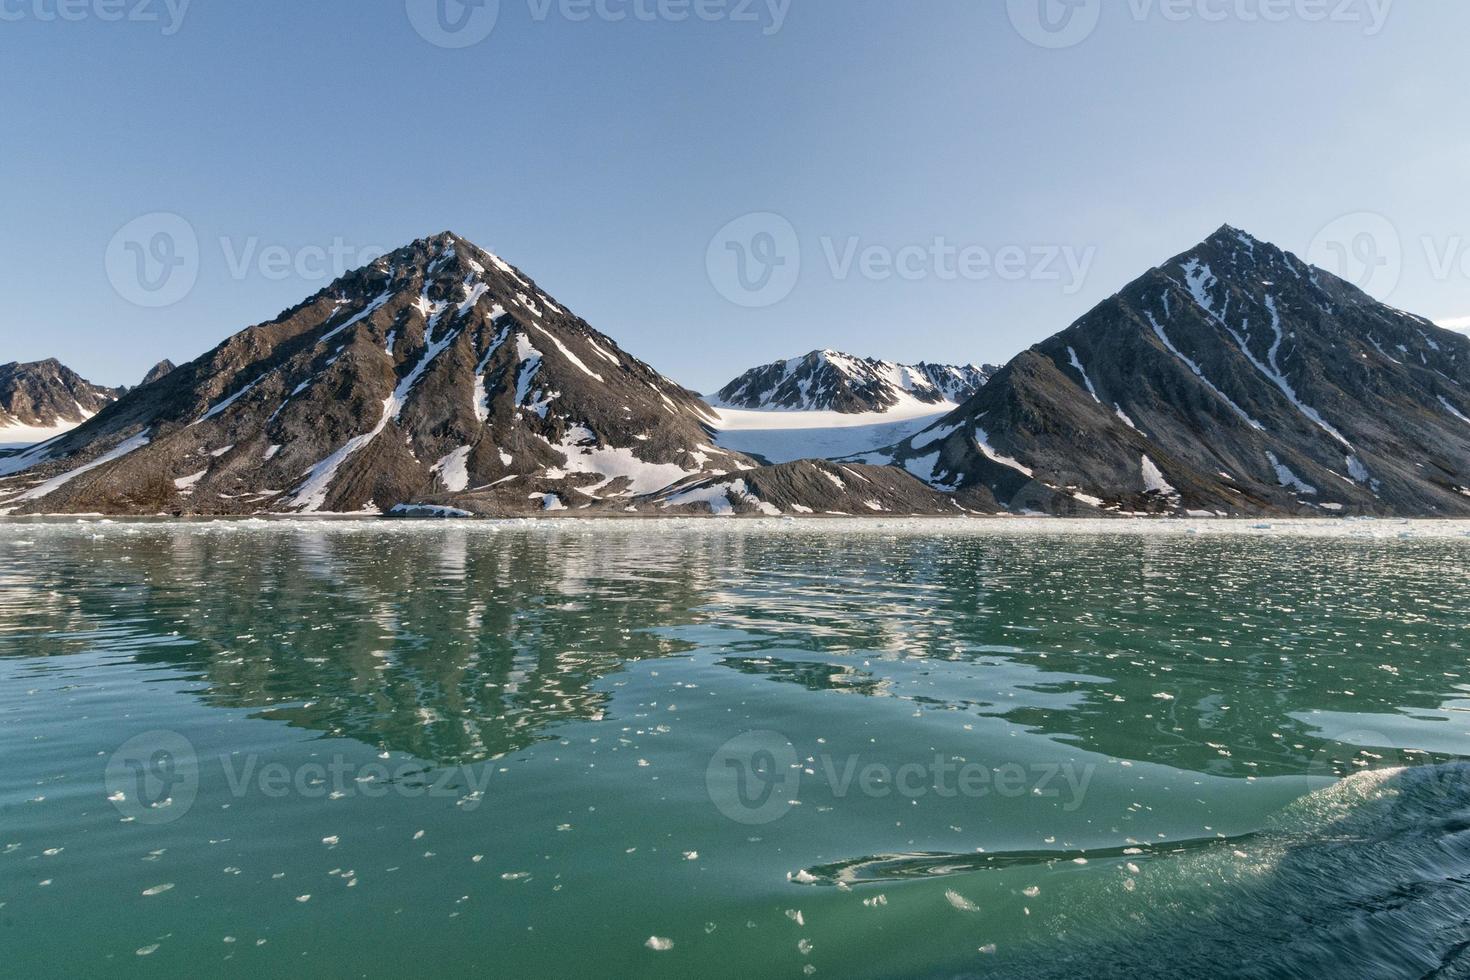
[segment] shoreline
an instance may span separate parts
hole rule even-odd
[[[1175,517],[1081,518],[1038,515],[982,517],[916,516],[728,517],[689,515],[668,516],[556,515],[492,518],[394,518],[357,514],[263,515],[232,517],[113,516],[72,514],[0,517],[0,543],[16,532],[115,529],[128,533],[155,530],[219,531],[280,530],[416,533],[451,531],[629,531],[655,521],[671,534],[713,530],[758,533],[907,534],[960,537],[1014,534],[1104,536],[1144,536],[1280,538],[1312,538],[1326,540],[1463,540],[1470,545],[1470,519],[1432,518],[1179,518]]]

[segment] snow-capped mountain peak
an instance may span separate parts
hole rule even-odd
[[[35,362],[0,364],[0,445],[21,445],[49,440],[81,424],[118,398],[120,390],[92,384],[53,358]]]
[[[71,435],[30,458],[5,460],[0,470],[46,478],[0,503],[0,509],[223,512],[386,512],[401,504],[455,497],[463,508],[482,503],[498,512],[582,507],[652,492],[685,478],[749,467],[747,457],[713,446],[714,413],[696,395],[668,380],[561,306],[519,269],[459,236],[448,232],[415,242],[343,277],[272,321],[242,330],[209,353],[133,391]]]
[[[1425,320],[1380,303],[1356,287],[1266,242],[1226,225],[1199,245],[1152,269],[1063,331],[1017,356],[965,405],[888,453],[868,455],[866,462],[898,461],[927,482],[956,489],[967,506],[1056,511],[1127,510],[1465,515],[1470,502],[1470,342]]]
[[[961,402],[980,388],[995,369],[990,367],[920,364],[908,365],[856,356],[830,349],[824,349],[749,370],[722,388],[712,401],[719,407],[754,410],[829,411],[854,414],[890,411],[898,406],[915,403],[938,405]]]

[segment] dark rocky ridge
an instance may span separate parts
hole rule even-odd
[[[176,365],[170,360],[164,359],[148,371],[141,381],[140,386],[147,385],[162,378],[176,369]]]
[[[121,390],[92,384],[53,358],[36,362],[0,364],[0,427],[20,425],[34,427],[53,427],[69,423],[79,423],[100,411],[119,396]]]
[[[751,369],[727,384],[714,398],[717,405],[740,409],[774,409],[852,413],[886,412],[907,399],[925,404],[960,403],[978,391],[998,368],[931,364],[903,365],[880,360],[859,358],[833,350],[821,350],[799,357]]]
[[[1348,283],[1227,226],[1203,243],[1142,276],[1065,330],[1016,357],[968,402],[924,432],[868,462],[897,462],[982,509],[1039,510],[1051,513],[1207,511],[1224,514],[1470,516],[1470,339],[1378,302]]]
[[[519,498],[519,510],[544,506],[543,494],[566,494],[568,507],[653,492],[686,477],[752,465],[745,457],[712,447],[710,410],[697,396],[665,378],[558,305],[517,269],[447,232],[411,245],[343,278],[270,322],[243,330],[203,356],[130,393],[69,435],[23,456],[0,461],[0,472],[17,474],[0,485],[0,509],[16,513],[62,512],[238,514],[264,512],[378,512],[409,502],[490,487],[499,499]]]

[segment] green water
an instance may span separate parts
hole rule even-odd
[[[1330,533],[1251,527],[1195,534],[1054,525],[676,524],[0,524],[0,972],[10,976],[1053,976],[1418,976],[1470,967],[1470,779],[1456,760],[1470,745],[1470,535],[1454,525],[1343,525]]]

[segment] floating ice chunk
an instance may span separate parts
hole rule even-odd
[[[980,911],[980,907],[954,890],[946,890],[945,897],[951,906],[960,911],[972,913]]]

